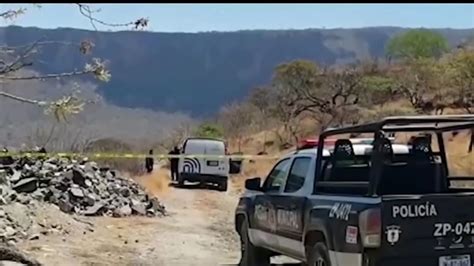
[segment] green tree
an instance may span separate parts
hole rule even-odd
[[[464,109],[467,113],[471,114],[474,113],[474,49],[461,49],[453,53],[448,60],[448,65],[450,68],[449,75],[452,92],[455,96],[454,105],[455,107]]]
[[[383,105],[389,102],[394,99],[396,95],[395,88],[395,81],[393,78],[382,75],[376,75],[374,76],[364,76],[361,82],[364,88],[361,93],[361,98],[360,105],[369,108],[375,105]]]
[[[272,103],[270,111],[272,117],[282,124],[283,128],[283,134],[280,134],[279,130],[275,131],[282,147],[288,146],[292,142],[291,138],[297,144],[301,127],[300,118],[303,113],[309,111],[310,103],[302,92],[309,90],[318,85],[318,66],[313,62],[305,60],[297,60],[292,62],[279,65],[275,68],[271,88],[269,101]]]
[[[448,51],[449,47],[446,38],[439,33],[430,30],[422,29],[415,30],[411,30],[392,38],[388,43],[386,49],[387,55],[393,58],[400,59],[415,59],[437,57]]]
[[[452,89],[452,94],[454,98],[452,105],[453,107],[462,109],[469,114],[474,114],[474,46],[465,46],[454,52],[448,59],[450,84]],[[472,152],[474,147],[474,128],[471,132],[471,137],[468,149],[469,152]]]
[[[195,132],[196,137],[213,138],[223,138],[224,135],[223,130],[221,126],[217,124],[209,122],[205,122],[198,126],[198,127]]]

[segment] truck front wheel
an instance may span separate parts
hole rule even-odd
[[[307,248],[307,265],[310,266],[331,266],[331,262],[329,256],[328,250],[324,242],[318,242],[312,246]]]
[[[267,250],[254,246],[250,241],[248,235],[248,223],[246,220],[242,223],[240,232],[241,244],[241,258],[239,264],[241,266],[270,266],[270,254]]]

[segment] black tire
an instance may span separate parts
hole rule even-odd
[[[306,249],[307,255],[307,266],[331,266],[331,263],[327,247],[325,243],[321,242],[317,242],[316,244],[311,247],[307,247],[307,251]]]
[[[239,231],[241,242],[241,258],[238,266],[270,266],[270,252],[262,248],[257,247],[252,244],[249,239],[248,234],[248,223],[246,220],[242,223],[240,233]]]
[[[218,185],[218,189],[219,191],[223,191],[223,192],[227,191],[228,187],[228,181],[226,180],[221,182]]]

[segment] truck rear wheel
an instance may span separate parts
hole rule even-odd
[[[270,266],[270,254],[267,250],[254,246],[250,241],[248,235],[248,223],[245,219],[241,226],[240,234],[241,244],[241,258],[239,264],[241,266]]]
[[[221,191],[227,191],[228,187],[228,180],[224,180],[226,181],[221,181],[218,185],[218,190]]]
[[[329,256],[328,250],[326,245],[322,242],[318,242],[311,247],[307,247],[307,265],[310,266],[331,266],[331,262]]]

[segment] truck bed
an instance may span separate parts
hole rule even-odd
[[[445,266],[456,265],[471,265],[474,261],[474,192],[460,192],[454,190],[446,193],[423,195],[388,195],[382,197],[382,239],[381,246],[377,253],[377,265],[391,266],[400,265],[408,266],[435,265]]]

